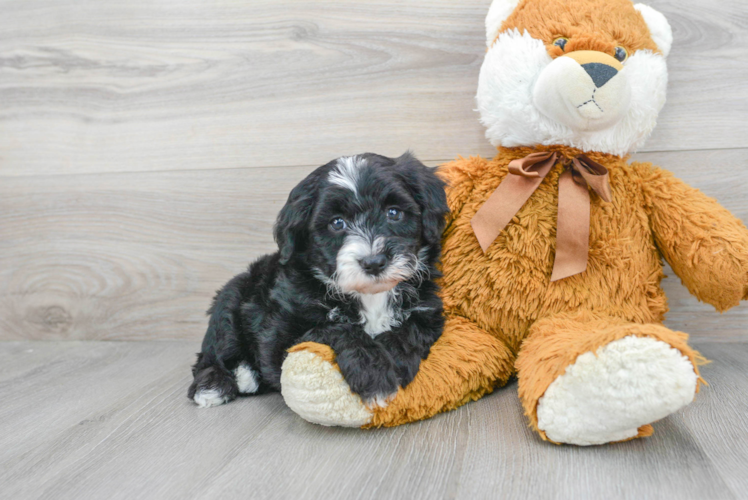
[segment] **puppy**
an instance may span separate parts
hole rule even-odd
[[[209,311],[209,325],[193,370],[194,380],[187,395],[202,407],[218,406],[243,394],[254,394],[280,390],[281,367],[289,347],[308,340],[329,345],[336,354],[336,360],[347,383],[368,404],[382,404],[399,389],[411,382],[443,329],[442,304],[435,281],[445,217],[448,211],[443,181],[408,152],[396,160],[370,153],[337,159],[315,170],[291,192],[275,223],[274,236],[280,251],[257,259],[246,271],[230,280],[217,294]]]

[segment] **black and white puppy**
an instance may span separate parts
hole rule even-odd
[[[280,252],[262,257],[250,265],[248,271],[233,278],[217,294],[209,311],[209,326],[193,371],[194,379],[187,396],[204,408],[228,402],[238,395],[280,390],[281,367],[289,347],[308,340],[329,345],[336,354],[336,360],[347,383],[368,404],[380,403],[411,382],[443,329],[442,304],[435,281],[445,217],[448,211],[443,181],[408,152],[396,160],[370,153],[338,159],[318,168],[292,190],[276,221],[274,234]]]

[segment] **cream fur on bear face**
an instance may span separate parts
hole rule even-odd
[[[641,147],[654,128],[658,114],[665,102],[667,81],[666,57],[672,42],[671,30],[664,16],[650,7],[625,0],[549,0],[529,2],[522,0],[494,0],[486,19],[488,51],[481,69],[477,95],[478,108],[489,140],[495,146],[565,145],[585,150],[625,156]],[[616,57],[616,47],[625,48],[628,57],[621,62]],[[553,42],[560,38],[566,40],[564,50]],[[618,24],[623,19],[633,19],[627,27]]]

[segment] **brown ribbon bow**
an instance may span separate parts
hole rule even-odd
[[[560,161],[565,163],[566,169],[559,178],[556,254],[551,279],[556,281],[582,272],[587,268],[590,221],[590,197],[587,186],[591,187],[605,202],[612,200],[607,168],[583,155],[579,155],[569,161],[555,152],[539,152],[510,162],[508,166],[510,174],[502,182],[471,220],[471,224],[484,253],[522,207],[556,163]]]

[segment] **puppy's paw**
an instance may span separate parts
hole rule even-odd
[[[296,413],[309,422],[330,426],[360,427],[370,422],[372,414],[357,394],[352,393],[350,387],[343,378],[335,361],[335,355],[329,347],[318,343],[308,342],[292,347],[282,366],[281,381],[281,392],[287,405]]]
[[[376,395],[372,397],[365,400],[365,405],[369,408],[373,410],[386,408],[391,401],[397,396],[398,392],[397,391],[387,395]]]
[[[218,390],[214,389],[197,390],[192,399],[200,408],[207,408],[215,406],[218,406],[227,402],[229,399]]]
[[[196,373],[188,392],[188,397],[194,401],[200,408],[207,408],[220,405],[230,401],[237,397],[238,389],[232,374],[227,373],[216,367],[211,366]]]
[[[336,360],[340,368],[341,373],[353,392],[357,394],[371,407],[384,407],[396,395],[400,385],[398,375],[395,369],[394,363],[388,353],[383,350],[363,349],[357,348],[345,350],[338,354]]]

